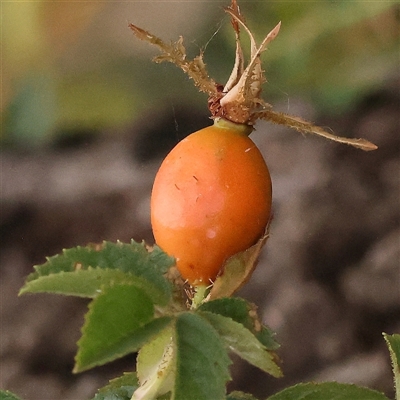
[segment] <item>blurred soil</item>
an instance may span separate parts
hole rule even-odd
[[[268,161],[274,185],[274,216],[270,238],[253,278],[239,295],[256,303],[265,323],[277,332],[285,378],[276,380],[236,359],[230,389],[244,390],[262,398],[289,384],[301,381],[335,380],[354,383],[381,390],[393,398],[392,380],[389,359],[381,333],[400,332],[400,232],[399,81],[392,80],[387,87],[366,97],[355,109],[334,119],[318,117],[316,122],[330,127],[338,134],[367,138],[380,146],[377,151],[368,153],[260,122],[252,136]],[[175,106],[175,116],[168,105],[164,118],[146,118],[122,132],[76,132],[72,135],[62,135],[50,146],[40,152],[3,150],[1,157],[1,287],[1,356],[0,387],[14,391],[25,400],[48,399],[80,400],[93,397],[95,390],[125,371],[134,369],[134,355],[79,375],[72,375],[73,359],[87,301],[42,294],[17,298],[18,291],[33,266],[68,247],[106,240],[152,240],[149,224],[149,197],[153,178],[162,157],[177,140],[208,123],[207,115],[195,115],[185,107]],[[315,120],[312,108],[291,98],[290,113]]]

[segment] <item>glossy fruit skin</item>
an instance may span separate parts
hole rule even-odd
[[[208,284],[215,279],[223,264],[229,257],[250,247],[262,236],[270,217],[272,189],[270,175],[266,164],[260,152],[254,143],[247,135],[251,131],[245,126],[224,121],[198,131],[190,135],[177,144],[164,160],[155,178],[151,199],[151,222],[156,243],[167,253],[175,257],[178,269],[183,277],[192,285]]]

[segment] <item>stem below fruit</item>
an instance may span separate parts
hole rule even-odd
[[[205,298],[208,290],[208,286],[204,285],[197,285],[199,286],[195,286],[195,293],[192,301],[191,308],[191,309],[195,309],[199,306],[201,305]]]

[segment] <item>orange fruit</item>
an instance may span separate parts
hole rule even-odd
[[[217,120],[213,125],[193,133],[176,145],[164,160],[156,175],[151,196],[151,222],[156,243],[167,253],[175,257],[177,266],[183,278],[193,285],[207,284],[215,279],[225,261],[231,256],[250,247],[262,236],[270,217],[272,189],[270,175],[266,164],[258,148],[248,136],[253,128],[223,120]]]

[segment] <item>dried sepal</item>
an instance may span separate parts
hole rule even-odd
[[[296,130],[302,133],[314,134],[339,143],[347,144],[365,151],[371,151],[377,149],[377,146],[367,140],[360,138],[347,138],[338,136],[328,132],[312,123],[302,119],[302,118],[279,112],[275,112],[270,110],[263,110],[255,114],[256,119],[261,119],[278,124],[287,126]]]
[[[242,48],[240,40],[240,27],[238,21],[233,17],[231,17],[231,23],[235,33],[236,43],[235,61],[233,69],[229,78],[224,88],[223,87],[223,92],[226,93],[230,91],[238,82],[244,71],[244,57]],[[238,6],[236,0],[232,0],[232,6],[228,8],[230,9],[235,13],[240,15],[240,11]]]
[[[250,39],[251,52],[251,56],[252,58],[255,53],[257,48],[256,42],[252,33],[248,27],[241,13],[236,1],[232,1],[232,5],[223,9],[231,16],[232,26],[233,26],[236,33],[239,33],[240,29],[240,25],[245,29],[248,34]]]
[[[280,23],[265,37],[260,46],[257,46],[254,36],[246,24],[235,1],[233,1],[231,7],[228,7],[224,10],[231,16],[232,24],[234,28],[236,37],[236,54],[235,65],[230,78],[224,89],[224,95],[220,100],[222,113],[217,116],[222,116],[236,123],[246,123],[253,124],[255,120],[251,117],[255,110],[267,106],[260,97],[262,85],[266,80],[262,69],[260,56],[267,46],[278,34],[280,27]],[[243,27],[250,39],[251,53],[251,58],[249,63],[245,70],[239,70],[240,62],[243,66],[243,54],[240,43],[239,30],[239,26]]]
[[[266,81],[261,64],[261,55],[266,49],[268,44],[278,35],[281,23],[277,24],[258,46],[253,35],[241,14],[236,0],[231,0],[231,5],[224,9],[230,16],[236,39],[236,50],[235,63],[230,76],[225,86],[217,83],[209,77],[203,59],[203,53],[191,60],[186,60],[186,51],[181,36],[177,42],[165,43],[159,38],[142,29],[130,24],[129,26],[137,37],[159,47],[161,54],[154,59],[157,63],[167,61],[173,63],[182,69],[192,79],[199,90],[209,94],[208,104],[212,118],[223,118],[239,124],[254,125],[258,118],[293,128],[302,133],[312,133],[337,142],[347,144],[366,151],[374,150],[378,147],[365,139],[355,139],[340,137],[328,132],[312,123],[292,115],[271,111],[272,106],[264,101],[261,97],[262,84]],[[244,58],[240,40],[240,28],[244,28],[250,39],[251,52],[249,64],[244,69]]]
[[[211,96],[217,94],[217,86],[214,80],[211,79],[207,73],[205,64],[203,60],[203,55],[201,54],[192,60],[186,60],[186,50],[183,44],[183,38],[181,37],[175,42],[166,43],[161,39],[145,30],[138,27],[133,24],[129,24],[129,27],[136,36],[140,39],[148,42],[156,46],[161,50],[161,54],[155,57],[154,61],[159,63],[164,62],[170,62],[181,68],[194,82],[196,87],[198,87],[200,91],[204,92]]]
[[[241,19],[238,20],[250,35],[252,51],[250,62],[244,71],[238,82],[220,101],[222,108],[230,112],[226,112],[225,117],[237,123],[248,123],[253,124],[255,120],[252,116],[259,108],[266,105],[260,97],[262,85],[266,80],[261,67],[261,61],[260,57],[262,52],[266,50],[266,46],[277,36],[280,28],[280,23],[266,36],[259,47],[256,47],[253,36],[250,31]],[[232,111],[233,107],[237,108],[240,107],[242,111],[233,116]],[[235,18],[238,18],[235,14],[230,14]]]

